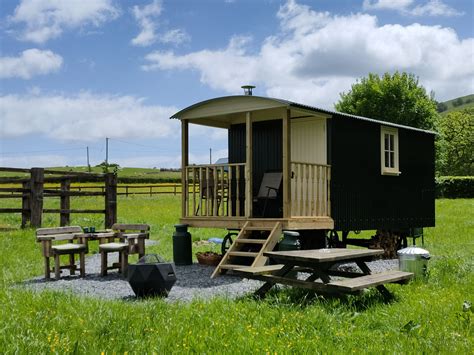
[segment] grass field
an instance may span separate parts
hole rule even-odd
[[[39,248],[34,239],[34,229],[18,230],[20,216],[0,215],[1,274],[0,293],[0,353],[126,353],[272,353],[434,353],[467,354],[473,350],[473,311],[463,311],[463,303],[474,301],[473,257],[474,253],[474,200],[437,200],[437,227],[426,229],[425,246],[433,256],[429,266],[430,273],[429,282],[413,282],[406,286],[392,285],[387,287],[397,295],[395,301],[385,305],[380,295],[373,290],[359,297],[324,298],[307,291],[289,289],[272,292],[267,299],[260,301],[247,297],[234,301],[221,298],[210,301],[195,301],[191,303],[168,304],[159,298],[142,301],[106,301],[53,292],[35,293],[19,288],[22,281],[43,273]],[[173,224],[177,222],[179,213],[179,196],[164,195],[156,197],[136,196],[119,198],[119,222],[151,223],[151,238],[157,240],[158,244],[147,249],[170,259],[172,254],[172,242]],[[101,227],[102,216],[74,215],[72,224]],[[214,236],[224,237],[224,230],[195,230],[191,230],[194,241]],[[103,203],[101,199],[91,198],[80,204],[85,208],[94,208]],[[46,215],[46,225],[58,225],[58,215]]]

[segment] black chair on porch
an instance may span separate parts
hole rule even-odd
[[[277,208],[270,212],[271,217],[278,217],[273,214],[281,214],[281,203],[279,203],[281,200],[281,191],[282,179],[283,175],[281,171],[270,171],[265,173],[264,174],[257,196],[252,200],[257,207],[258,212],[256,213],[261,217],[269,217],[268,208],[268,203],[274,204]]]

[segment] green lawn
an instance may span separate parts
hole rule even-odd
[[[21,281],[42,274],[42,261],[33,230],[18,230],[19,216],[0,215],[1,276],[0,293],[0,352],[5,353],[126,353],[269,353],[438,353],[461,354],[473,353],[473,315],[471,311],[463,312],[463,302],[474,301],[473,258],[474,252],[474,200],[437,200],[437,228],[426,229],[425,246],[433,256],[429,264],[430,276],[428,283],[414,282],[404,286],[392,285],[387,287],[397,295],[395,301],[386,305],[375,290],[358,297],[330,298],[317,297],[314,293],[296,289],[272,292],[263,302],[248,297],[237,300],[217,299],[208,302],[200,301],[189,303],[168,304],[159,299],[140,301],[110,301],[76,297],[72,295],[52,292],[35,293],[16,287]],[[148,249],[171,259],[173,224],[177,222],[179,211],[179,196],[167,196],[152,197],[138,196],[119,199],[119,222],[151,223],[151,237],[160,243]],[[102,216],[79,215],[72,220],[73,224],[101,226]],[[225,235],[223,230],[192,230],[194,240]],[[100,206],[103,200],[92,198],[81,204],[84,208]],[[57,215],[47,215],[46,225],[57,225]]]

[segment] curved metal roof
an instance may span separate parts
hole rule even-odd
[[[329,114],[335,116],[345,117],[347,118],[356,119],[379,124],[399,128],[412,130],[430,134],[437,134],[436,132],[428,130],[413,127],[375,119],[334,111],[298,103],[292,101],[281,99],[250,95],[234,95],[230,96],[224,96],[202,101],[187,107],[171,116],[170,119],[178,119],[182,114],[204,105],[228,99],[243,98],[241,99],[254,98],[271,101],[271,102],[278,103],[289,108],[302,109],[315,112]]]

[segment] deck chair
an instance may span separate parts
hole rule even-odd
[[[263,204],[263,208],[261,208],[261,217],[265,217],[268,203],[269,200],[277,201],[280,197],[280,189],[283,175],[282,172],[265,172],[257,195],[253,201],[259,204]]]
[[[54,267],[55,279],[58,280],[61,274],[61,269],[69,269],[70,275],[74,275],[77,268],[75,264],[74,255],[78,254],[80,258],[80,263],[79,268],[81,277],[85,277],[85,255],[88,250],[86,241],[81,227],[77,226],[71,226],[67,227],[47,228],[40,228],[36,230],[36,238],[37,242],[41,242],[42,254],[44,258],[45,272],[45,278],[49,280],[51,271],[50,264],[50,258],[54,256]],[[61,255],[69,255],[69,264],[62,266],[60,264],[60,259]]]
[[[149,234],[150,226],[146,224],[119,224],[117,223],[112,226],[113,236],[106,236],[99,239],[99,251],[101,255],[101,276],[106,276],[108,270],[117,268],[122,275],[126,275],[128,266],[128,256],[131,254],[138,254],[139,258],[143,257],[145,254],[145,239],[149,239]],[[108,253],[119,252],[119,263],[108,266]]]

